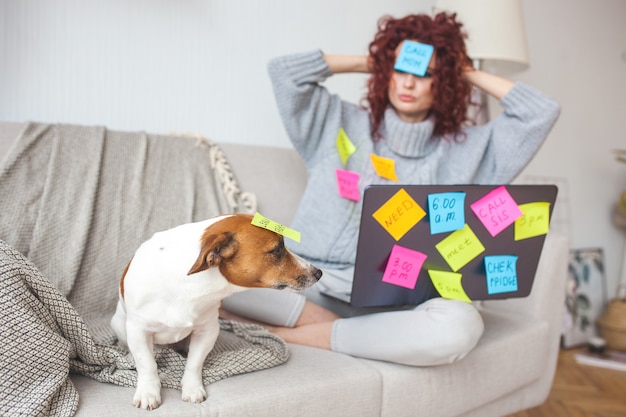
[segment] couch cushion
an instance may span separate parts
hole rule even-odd
[[[183,402],[180,398],[180,390],[162,389],[163,405],[149,413],[150,417],[166,416],[171,417],[203,416],[236,417],[264,417],[287,416],[312,417],[357,415],[361,417],[380,416],[381,392],[381,379],[379,373],[370,366],[370,362],[323,350],[295,345],[290,345],[291,357],[287,363],[270,369],[227,378],[208,386],[208,399],[199,405]],[[80,393],[79,408],[75,417],[98,417],[147,416],[146,411],[134,408],[131,403],[134,389],[99,382],[82,376],[72,375],[72,380]]]
[[[379,373],[371,367],[370,362],[324,350],[290,344],[291,358],[287,363],[274,368],[222,380],[210,386],[208,390],[209,400],[205,402],[211,416],[228,417],[264,417],[287,416],[310,417],[337,416],[380,416],[381,395],[382,387]]]
[[[416,416],[417,406],[420,415],[432,417],[447,417],[454,416],[502,396],[539,378],[545,368],[548,349],[547,335],[548,325],[543,321],[530,321],[526,318],[504,313],[482,312],[485,323],[485,332],[477,349],[473,350],[467,357],[453,364],[427,368],[413,368],[390,363],[370,361],[371,365],[381,373],[383,380],[383,411],[380,416],[398,417],[405,416]]]
[[[106,383],[102,383],[90,378],[78,375],[71,375],[71,379],[79,393],[79,407],[74,417],[180,417],[207,416],[208,412],[202,405],[185,402],[181,400],[181,391],[173,389],[162,389],[162,405],[158,408],[149,412],[132,406],[132,400],[134,393],[134,388],[128,388]]]

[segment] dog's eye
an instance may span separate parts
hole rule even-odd
[[[268,253],[278,259],[280,259],[284,256],[285,252],[284,242],[282,240],[277,246],[270,251]]]

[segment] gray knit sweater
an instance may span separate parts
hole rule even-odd
[[[276,58],[270,61],[268,67],[279,111],[289,138],[306,163],[308,178],[308,184],[291,227],[302,233],[302,243],[289,242],[291,249],[323,268],[344,268],[354,264],[362,203],[343,198],[338,194],[335,169],[342,168],[359,173],[361,194],[368,184],[394,183],[377,175],[370,160],[370,153],[395,160],[395,169],[400,184],[488,184],[509,183],[527,164],[542,144],[560,113],[559,104],[526,85],[519,83],[500,101],[505,111],[494,120],[485,125],[465,128],[466,138],[460,141],[433,136],[433,119],[417,123],[407,123],[400,120],[393,109],[387,109],[381,129],[383,140],[372,141],[369,115],[367,111],[332,94],[319,84],[332,74],[319,50]],[[336,138],[341,127],[357,149],[344,168],[336,146]]]

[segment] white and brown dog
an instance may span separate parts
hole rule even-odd
[[[288,287],[301,290],[317,282],[323,274],[319,269],[290,252],[285,246],[283,236],[251,224],[252,216],[238,214],[221,216],[200,222],[186,224],[156,234],[141,245],[126,268],[120,282],[120,299],[111,324],[121,343],[127,345],[135,359],[138,375],[137,386],[132,405],[150,410],[158,407],[161,402],[159,378],[152,345],[170,345],[182,341],[188,345],[187,361],[181,382],[183,401],[200,402],[207,398],[201,375],[204,360],[213,348],[219,332],[218,316],[222,298],[236,292],[255,287],[282,289]]]

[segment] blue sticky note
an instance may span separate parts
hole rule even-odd
[[[464,209],[466,192],[449,192],[447,193],[437,193],[428,195],[429,216],[431,234],[438,234],[463,229],[465,222],[465,211]]]
[[[424,44],[413,41],[405,40],[395,63],[394,69],[398,71],[407,72],[421,77],[425,75],[434,50],[433,45]]]
[[[519,257],[515,255],[492,255],[490,256],[485,256],[484,261],[486,271],[487,289],[489,294],[496,294],[510,292],[514,292],[518,290],[516,263]]]

